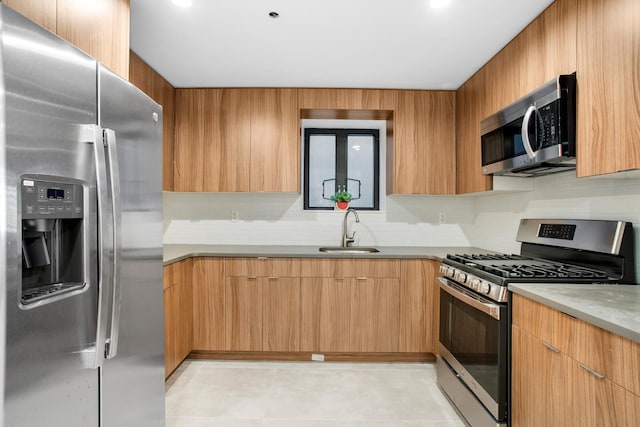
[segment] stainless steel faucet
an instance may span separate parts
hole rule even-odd
[[[345,214],[343,221],[343,230],[342,247],[349,247],[355,240],[355,230],[351,236],[349,236],[348,231],[348,227],[347,220],[349,213],[353,213],[355,215],[355,219],[356,223],[359,223],[359,217],[357,212],[353,209],[348,209]]]

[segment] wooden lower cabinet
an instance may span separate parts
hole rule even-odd
[[[222,350],[225,346],[225,294],[224,271],[224,259],[208,257],[194,258],[193,265],[193,350]]]
[[[439,261],[417,259],[413,260],[402,260],[401,267],[399,310],[399,352],[435,353],[438,337],[437,324],[438,326],[439,300],[439,289],[436,279],[438,272]]]
[[[258,278],[240,277],[225,277],[225,300],[224,304],[225,322],[225,345],[224,350],[235,351],[262,351],[263,339],[262,329],[263,319],[262,290]]]
[[[352,278],[351,295],[350,302],[352,306],[350,314],[350,344],[349,348],[351,352],[398,352],[399,312],[399,300],[400,288],[399,279],[393,278]]]
[[[193,330],[192,317],[193,303],[192,286],[192,260],[189,259],[172,264],[164,268],[165,274],[164,304],[165,314],[165,375],[168,377],[190,353],[193,347],[192,334]]]
[[[512,423],[514,427],[525,426],[616,427],[636,426],[640,417],[640,395],[635,393],[635,380],[633,376],[640,361],[633,349],[638,344],[535,302],[514,294],[513,305],[512,348]],[[621,356],[617,350],[624,347],[629,350],[624,366],[620,365]],[[554,340],[553,344],[540,337],[538,333]],[[618,346],[621,341],[627,344]]]
[[[270,277],[261,279],[263,312],[262,327],[263,340],[262,351],[283,352],[296,352],[300,350],[300,329],[301,295],[300,279],[287,277]]]
[[[350,339],[350,302],[352,283],[351,279],[321,278],[301,278],[301,315],[300,338],[300,350],[312,352],[348,352]]]

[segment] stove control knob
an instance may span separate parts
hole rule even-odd
[[[449,267],[447,271],[447,276],[453,278],[454,278],[455,274],[455,272],[454,268],[450,267]]]
[[[465,273],[460,272],[456,272],[455,275],[455,280],[460,283],[463,284],[466,282],[467,276]]]
[[[480,280],[476,278],[470,280],[470,284],[469,287],[474,290],[478,290],[479,286]]]
[[[446,274],[448,269],[449,268],[445,265],[440,265],[439,272],[442,274]]]
[[[491,286],[488,283],[484,282],[480,285],[480,287],[478,291],[481,293],[485,294],[489,294],[491,290]]]

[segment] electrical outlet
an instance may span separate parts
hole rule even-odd
[[[439,212],[438,219],[440,224],[445,224],[446,222],[446,213],[444,212]]]
[[[322,354],[312,354],[311,356],[311,360],[314,361],[324,361],[324,355]]]
[[[239,211],[235,210],[232,210],[231,213],[231,220],[234,221],[239,221],[240,218]]]

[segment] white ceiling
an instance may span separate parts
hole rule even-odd
[[[186,9],[175,6],[171,0],[131,0],[131,49],[176,87],[331,87],[421,89],[456,89],[548,6],[553,0],[452,0],[450,5],[441,10],[431,9],[428,0],[193,0],[193,7]],[[273,10],[281,16],[275,20],[267,15]]]

